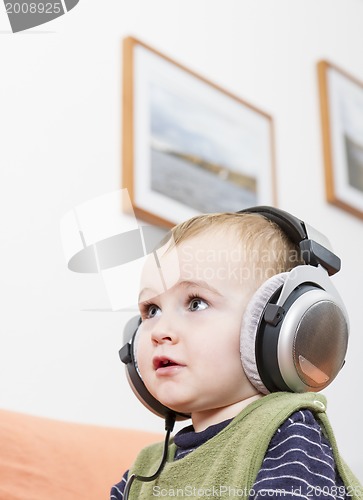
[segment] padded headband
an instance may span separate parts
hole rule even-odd
[[[316,267],[320,264],[325,268],[330,276],[339,271],[341,267],[341,259],[331,251],[329,241],[318,231],[304,223],[303,221],[283,210],[268,206],[258,206],[239,211],[236,213],[256,213],[261,215],[278,225],[290,240],[299,247],[302,253],[302,257],[305,263]]]
[[[280,209],[275,208],[267,206],[258,206],[256,207],[252,207],[245,210],[240,211],[237,213],[257,213],[276,223],[289,238],[295,244],[299,245],[302,240],[308,238],[307,229],[306,231],[305,223],[294,216]]]

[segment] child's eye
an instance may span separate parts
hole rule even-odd
[[[149,306],[147,310],[147,317],[149,318],[153,318],[159,315],[161,311],[159,307],[153,304]]]
[[[197,311],[204,310],[209,307],[208,303],[204,300],[196,297],[191,299],[188,307],[191,312]]]
[[[151,319],[159,315],[161,311],[161,310],[157,305],[153,304],[143,304],[141,308],[141,313],[142,319]]]

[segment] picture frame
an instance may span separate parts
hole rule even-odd
[[[277,205],[273,129],[273,121],[271,116],[133,37],[123,39],[123,110],[122,187],[128,189],[136,217],[152,224],[167,228],[200,213],[235,211],[257,205]]]
[[[353,76],[329,61],[322,60],[317,63],[320,99],[322,132],[325,172],[326,197],[327,201],[363,220],[363,83]]]

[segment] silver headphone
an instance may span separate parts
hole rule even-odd
[[[305,265],[300,265],[285,273],[277,274],[268,280],[259,288],[250,301],[244,314],[241,332],[241,360],[247,376],[254,386],[262,393],[281,391],[301,392],[320,391],[330,384],[343,366],[347,348],[349,332],[348,317],[343,303],[329,277],[340,270],[340,259],[331,251],[329,242],[322,234],[287,212],[271,207],[252,207],[239,213],[258,213],[277,224],[284,232],[300,249]]]

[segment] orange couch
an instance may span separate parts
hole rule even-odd
[[[111,486],[120,480],[123,472],[130,466],[141,448],[150,443],[164,439],[162,435],[141,431],[64,422],[4,410],[0,410],[0,500],[108,500]]]

